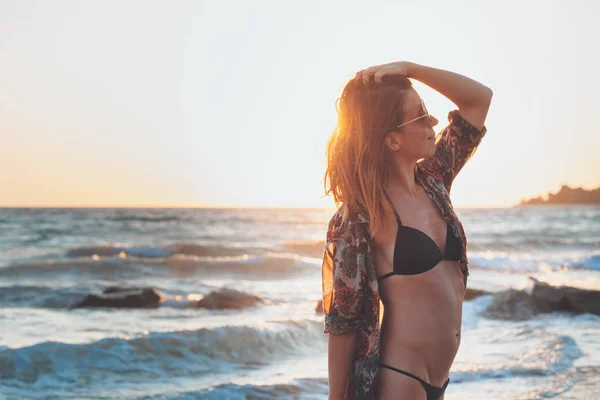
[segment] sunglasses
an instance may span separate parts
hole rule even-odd
[[[406,122],[396,126],[392,127],[387,131],[389,132],[413,122],[421,119],[427,117],[427,121],[429,125],[430,121],[430,115],[427,110],[424,103],[422,103],[422,107],[425,112],[425,114]]]

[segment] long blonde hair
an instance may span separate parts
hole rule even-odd
[[[393,207],[385,193],[389,178],[388,170],[390,158],[385,143],[386,132],[393,126],[402,123],[405,112],[405,98],[408,91],[413,90],[411,81],[404,76],[383,76],[383,82],[379,83],[374,82],[362,83],[352,79],[346,84],[340,97],[336,101],[336,109],[338,114],[337,123],[327,142],[326,152],[327,164],[324,180],[325,195],[333,194],[336,209],[343,202],[343,220],[346,220],[351,209],[368,217],[370,233],[372,237],[383,225],[385,215],[392,212]]]

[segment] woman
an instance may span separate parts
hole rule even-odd
[[[462,225],[453,209],[449,196],[453,180],[475,151],[487,130],[484,124],[492,98],[492,89],[462,75],[409,62],[396,62],[363,69],[346,85],[338,102],[338,124],[327,145],[328,166],[325,175],[325,194],[333,193],[336,204],[343,203],[329,222],[323,264],[323,303],[328,344],[329,398],[393,399],[442,400],[449,381],[449,372],[460,343],[462,304],[468,276],[467,243]],[[439,121],[427,112],[425,105],[408,78],[416,79],[444,95],[459,107],[448,114],[449,124],[436,136],[433,128]],[[380,299],[383,304],[383,316],[380,320]]]

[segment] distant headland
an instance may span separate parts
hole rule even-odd
[[[567,185],[562,185],[557,193],[548,193],[546,201],[541,196],[529,199],[522,199],[518,205],[534,205],[557,204],[600,204],[600,186],[594,189],[588,190],[581,188],[572,188]]]

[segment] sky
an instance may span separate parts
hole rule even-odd
[[[335,103],[345,83],[363,68],[394,61],[408,61],[463,74],[493,89],[494,95],[486,123],[488,131],[479,148],[454,181],[451,195],[454,207],[510,207],[522,199],[557,191],[562,184],[590,189],[600,185],[600,134],[596,107],[600,102],[600,1],[370,1],[60,1],[0,0],[0,207],[29,206],[334,207],[332,196],[324,197],[325,144],[336,123]],[[413,84],[437,120],[436,133],[448,124],[447,113],[457,107],[442,95],[418,81]]]

